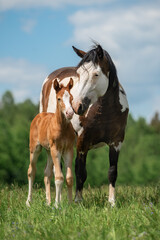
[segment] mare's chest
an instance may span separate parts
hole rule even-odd
[[[85,115],[85,116],[79,118],[79,120],[81,128],[79,131],[78,141],[77,141],[79,149],[89,149],[97,147],[100,147],[106,144],[112,144],[113,142],[117,142],[123,141],[127,118],[128,113],[128,109],[125,110],[127,111],[121,111],[122,108],[119,102],[115,103],[113,100],[109,102],[109,101],[104,102],[100,101],[94,104]]]

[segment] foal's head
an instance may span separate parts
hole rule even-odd
[[[71,103],[73,99],[72,95],[71,95],[70,91],[73,86],[73,80],[71,77],[70,80],[67,86],[65,88],[62,84],[61,86],[56,78],[54,81],[54,88],[56,92],[57,105],[60,109],[60,110],[64,115],[67,120],[71,120],[71,119],[73,116],[74,112],[72,108]]]

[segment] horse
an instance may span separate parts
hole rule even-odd
[[[71,106],[72,95],[70,94],[70,90],[73,86],[73,82],[72,77],[66,88],[62,85],[60,86],[56,78],[53,83],[53,87],[56,93],[56,99],[57,105],[55,113],[47,113],[43,112],[36,115],[31,124],[30,131],[30,163],[28,171],[28,175],[29,189],[28,197],[26,203],[29,207],[32,197],[32,187],[35,176],[36,170],[36,165],[37,159],[43,147],[47,150],[48,155],[52,157],[48,159],[48,161],[45,170],[45,177],[44,179],[46,191],[46,196],[47,204],[50,205],[51,203],[50,184],[53,174],[53,166],[54,164],[55,184],[56,188],[56,192],[55,207],[57,208],[60,202],[61,198],[61,191],[64,178],[63,174],[61,170],[61,156],[63,157],[66,169],[66,180],[68,191],[68,198],[69,202],[72,202],[72,195],[73,177],[72,170],[73,148],[75,140],[75,134],[74,130],[70,121],[74,114],[73,110]]]
[[[75,163],[76,185],[76,191],[75,202],[79,202],[83,199],[82,195],[83,187],[87,177],[86,162],[87,154],[89,150],[100,147],[105,145],[109,145],[109,162],[110,164],[108,172],[109,188],[109,195],[108,200],[113,207],[115,204],[115,186],[117,178],[117,167],[119,154],[125,135],[125,131],[129,109],[129,107],[126,94],[122,86],[119,82],[116,68],[108,52],[102,48],[100,44],[95,44],[92,49],[87,52],[78,49],[74,47],[73,48],[77,55],[82,58],[82,59],[76,67],[66,67],[58,69],[51,73],[45,80],[42,86],[42,90],[40,96],[40,112],[54,112],[56,108],[55,94],[52,85],[52,83],[56,77],[57,79],[64,84],[68,83],[70,77],[72,77],[74,82],[71,92],[72,96],[73,96],[72,105],[74,112],[71,122],[77,135],[77,140],[76,147],[77,153]]]

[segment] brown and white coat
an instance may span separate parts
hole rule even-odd
[[[73,97],[72,106],[75,113],[71,121],[74,129],[77,134],[77,152],[75,169],[76,175],[76,196],[75,201],[78,201],[82,199],[82,194],[83,186],[87,176],[86,165],[86,159],[88,151],[93,148],[102,146],[106,144],[109,146],[109,157],[110,165],[108,173],[109,185],[109,201],[113,206],[115,203],[115,185],[117,177],[117,168],[118,158],[122,143],[124,139],[126,123],[129,109],[126,95],[118,80],[116,69],[112,60],[108,53],[99,45],[86,53],[83,51],[74,48],[75,51],[82,59],[77,67],[69,67],[56,70],[47,77],[43,85],[40,100],[40,112],[54,112],[56,107],[56,102],[54,94],[54,90],[52,87],[52,83],[56,77],[66,86],[71,76],[73,78],[74,84],[71,93]]]
[[[61,170],[61,157],[63,157],[66,169],[66,181],[68,189],[68,198],[71,203],[72,199],[72,195],[73,177],[72,170],[73,148],[75,140],[75,133],[71,124],[70,121],[73,115],[73,110],[71,106],[72,96],[70,93],[70,89],[72,88],[73,84],[72,78],[66,87],[60,86],[56,78],[52,84],[52,85],[56,93],[56,100],[57,104],[55,113],[51,113],[43,112],[38,114],[33,120],[31,124],[30,131],[30,163],[28,171],[29,191],[27,201],[26,203],[29,207],[32,197],[32,187],[35,176],[36,170],[36,165],[37,159],[43,146],[47,151],[48,157],[47,164],[45,170],[45,175],[44,179],[46,191],[46,196],[47,204],[51,204],[50,184],[53,174],[53,165],[54,167],[56,194],[55,204],[56,208],[61,199],[61,192],[62,186],[64,179],[63,174]]]

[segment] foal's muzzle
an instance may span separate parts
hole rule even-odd
[[[71,120],[73,116],[74,112],[73,109],[68,109],[66,112],[66,118],[69,120]]]

